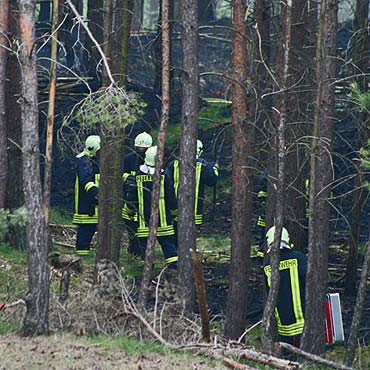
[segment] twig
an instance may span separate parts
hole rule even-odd
[[[245,335],[255,328],[255,327],[259,326],[262,322],[262,320],[260,320],[249,328],[244,331],[244,332],[239,338],[237,342],[240,343],[241,343],[241,342]]]
[[[65,247],[71,248],[75,248],[75,246],[70,244],[60,242],[54,240],[52,241],[54,245],[55,244]]]
[[[66,4],[70,7],[72,11],[75,15],[78,21],[82,26],[96,47],[98,51],[102,58],[107,74],[112,86],[116,84],[112,76],[107,59],[102,50],[99,44],[92,34],[90,30],[86,25],[82,17],[78,12],[73,4],[72,4],[70,0],[66,0]]]
[[[344,370],[353,370],[353,368],[325,359],[321,357],[301,350],[289,344],[285,343],[279,342],[280,347],[281,347],[297,355],[315,363],[318,363],[335,369]]]

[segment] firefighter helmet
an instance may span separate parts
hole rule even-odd
[[[284,247],[289,248],[290,248],[289,241],[290,243],[290,239],[289,234],[286,228],[284,227],[282,228],[281,237],[281,241],[280,248]],[[275,236],[276,226],[272,226],[267,232],[266,235],[267,241],[267,245],[270,246],[273,244]]]
[[[149,148],[148,148],[145,153],[145,163],[146,165],[151,167],[155,167],[155,160],[157,153],[157,146],[153,146]]]
[[[152,139],[151,135],[146,132],[142,132],[136,136],[135,141],[134,143],[135,147],[142,148],[148,148],[152,146]]]
[[[83,157],[81,156],[87,155],[88,157],[92,157],[96,155],[96,154],[100,149],[100,145],[101,141],[100,136],[96,135],[91,135],[86,138],[85,143],[84,151],[80,153],[75,157],[79,158]]]
[[[203,151],[203,145],[202,140],[201,142],[198,138],[197,143],[197,150],[196,157],[198,158],[202,155]]]

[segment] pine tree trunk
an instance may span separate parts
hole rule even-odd
[[[162,54],[163,58],[162,63],[163,68],[162,73],[162,114],[160,127],[157,142],[158,147],[155,166],[155,173],[153,183],[153,188],[151,202],[151,212],[149,232],[147,243],[144,271],[140,288],[139,303],[143,308],[146,303],[151,276],[155,250],[156,234],[159,222],[159,210],[158,208],[160,195],[161,171],[163,167],[165,143],[167,128],[169,118],[170,100],[170,82],[169,78],[170,74],[170,37],[169,14],[169,9],[170,5],[169,0],[162,0]]]
[[[352,57],[354,68],[353,74],[363,73],[363,76],[359,76],[357,80],[362,92],[368,92],[368,80],[367,76],[368,70],[368,62],[370,55],[370,42],[367,28],[369,8],[369,0],[357,0],[353,25],[352,50]],[[347,262],[345,285],[345,294],[354,294],[356,290],[357,262],[357,255],[361,221],[361,213],[365,198],[365,194],[363,190],[363,176],[362,169],[358,168],[356,176],[353,197],[353,202],[351,229],[351,233],[349,243],[349,252]],[[368,112],[357,112],[357,150],[365,146],[368,138],[370,129],[367,125],[368,119]]]
[[[304,351],[316,354],[322,353],[324,346],[324,339],[325,329],[324,325],[325,311],[325,297],[327,292],[328,276],[329,213],[330,184],[333,178],[331,153],[332,147],[334,111],[335,107],[334,82],[336,77],[336,51],[338,0],[323,0],[321,6],[320,23],[319,27],[316,59],[317,67],[316,71],[317,81],[316,106],[311,153],[310,201],[309,244],[306,302],[305,323],[301,346]]]
[[[7,78],[5,82],[5,88],[7,136],[8,168],[8,177],[6,187],[6,198],[5,207],[12,209],[20,207],[24,204],[22,165],[22,155],[21,146],[22,136],[21,111],[19,101],[21,82],[20,68],[17,57],[14,53],[8,53],[6,63],[6,74]],[[8,23],[9,34],[9,39],[13,41],[19,38],[19,29],[17,21],[18,15],[18,7],[16,3],[10,1],[9,6],[9,18]]]
[[[194,310],[195,289],[193,275],[193,265],[190,253],[190,249],[196,250],[196,233],[194,219],[195,172],[197,128],[199,113],[199,84],[198,61],[198,50],[199,46],[198,35],[198,13],[197,0],[183,0],[181,6],[182,28],[182,119],[180,151],[181,162],[180,163],[179,204],[178,241],[180,292],[186,311],[190,312]]]
[[[25,201],[27,212],[28,265],[28,290],[25,300],[27,309],[23,329],[23,335],[28,336],[47,334],[49,328],[48,319],[49,297],[48,250],[47,234],[42,205],[42,199],[39,162],[38,112],[36,60],[35,39],[35,1],[29,0],[19,0],[19,19],[22,43],[19,54],[22,74],[22,95],[21,99],[22,123],[23,164]]]
[[[53,3],[52,29],[51,31],[53,36],[51,40],[50,71],[48,110],[47,119],[47,128],[45,156],[46,160],[44,174],[44,182],[43,205],[46,225],[49,225],[50,211],[50,205],[52,173],[52,160],[53,138],[55,111],[56,83],[57,75],[56,76],[57,56],[58,28],[59,0],[54,0]]]
[[[251,193],[248,168],[248,155],[250,151],[252,131],[252,126],[247,124],[247,98],[245,84],[247,79],[246,70],[247,61],[246,28],[245,24],[246,4],[245,0],[234,0],[233,5],[233,25],[232,48],[232,79],[237,82],[233,84],[232,101],[232,212],[231,245],[230,284],[226,312],[226,319],[224,333],[225,337],[236,339],[244,332],[246,324],[247,306],[248,279],[250,251],[250,230],[249,221],[251,214]]]
[[[361,318],[364,307],[366,295],[366,290],[369,273],[370,261],[370,233],[369,236],[366,251],[362,268],[361,279],[357,295],[355,310],[352,321],[349,339],[348,340],[344,361],[344,365],[351,366],[354,360],[358,339],[358,334],[360,323]]]
[[[279,265],[280,255],[280,243],[282,227],[284,226],[284,213],[286,201],[285,184],[285,155],[286,149],[285,140],[287,121],[288,105],[288,90],[292,33],[292,0],[289,0],[281,2],[281,8],[279,38],[279,44],[281,47],[281,63],[277,68],[277,73],[276,80],[278,84],[279,93],[277,94],[276,105],[279,109],[277,114],[278,124],[276,132],[277,162],[277,170],[276,203],[274,216],[276,228],[275,242],[270,252],[271,274],[271,283],[262,319],[263,325],[262,342],[266,351],[270,352],[274,351],[274,310],[276,306],[279,291],[280,281]]]
[[[7,154],[7,136],[6,117],[5,112],[6,108],[5,91],[6,63],[7,54],[8,52],[6,48],[10,46],[6,36],[8,32],[8,18],[9,4],[8,0],[4,0],[0,8],[0,184],[6,184],[7,180],[8,161]],[[0,191],[0,209],[5,208],[6,190],[6,186],[1,186]]]

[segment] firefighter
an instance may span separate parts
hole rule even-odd
[[[197,140],[196,167],[195,192],[195,212],[194,214],[195,224],[199,226],[203,224],[203,206],[204,200],[205,186],[212,187],[216,185],[218,177],[218,165],[212,165],[207,161],[201,157],[203,150],[203,143],[199,140]],[[169,165],[166,170],[166,172],[173,182],[175,190],[176,197],[178,197],[179,177],[179,160],[175,159]],[[177,214],[175,218],[176,220]]]
[[[95,135],[91,135],[86,138],[84,151],[76,156],[78,159],[76,171],[75,190],[75,209],[73,219],[73,223],[78,225],[77,233],[77,237],[75,249],[76,253],[80,255],[85,255],[89,254],[91,240],[97,228],[98,218],[98,190],[100,177],[98,159],[101,141],[99,136]]]
[[[302,253],[291,249],[289,234],[286,228],[283,226],[280,243],[280,261],[279,265],[280,281],[277,303],[275,310],[275,315],[279,337],[279,340],[293,345],[298,346],[304,326],[305,300],[305,291],[307,268],[307,257]],[[267,243],[268,249],[265,263],[263,269],[265,276],[267,287],[271,285],[271,269],[269,253],[273,245],[274,241],[276,227],[272,226],[266,233]]]
[[[151,135],[146,132],[142,132],[135,137],[134,146],[135,146],[135,150],[125,155],[124,160],[124,174],[123,172],[124,190],[123,188],[124,193],[127,191],[127,187],[125,183],[129,175],[135,176],[140,166],[144,164],[145,151],[152,146],[152,139]],[[140,256],[140,248],[136,237],[137,225],[138,227],[137,219],[137,215],[135,214],[130,215],[128,212],[128,207],[125,202],[122,209],[122,218],[125,224],[127,229],[129,242],[128,251],[131,255]],[[124,194],[124,199],[127,197]]]
[[[139,252],[141,257],[145,258],[147,239],[149,232],[149,225],[151,209],[151,198],[153,182],[153,177],[155,169],[155,159],[157,152],[157,145],[146,149],[144,164],[140,166],[135,176],[128,176],[127,183],[126,201],[128,214],[130,216],[137,213],[137,220],[138,224],[137,229],[136,236],[139,242]],[[166,264],[173,269],[177,268],[177,250],[174,237],[175,234],[171,214],[171,212],[177,208],[177,203],[172,182],[169,176],[161,175],[161,186],[159,204],[159,224],[156,235],[159,243],[162,249]]]

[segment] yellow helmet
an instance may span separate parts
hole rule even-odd
[[[135,141],[134,143],[135,147],[146,148],[148,148],[152,146],[152,139],[151,135],[146,132],[142,132],[136,136]]]
[[[96,155],[96,154],[100,148],[101,141],[100,136],[96,135],[91,135],[86,138],[85,143],[84,151],[80,153],[75,157],[80,158],[83,156],[86,155],[89,157],[92,157]]]
[[[267,232],[266,235],[267,241],[267,245],[269,246],[273,244],[275,236],[276,226],[272,226]],[[289,234],[286,228],[284,227],[282,228],[281,237],[281,242],[284,242],[283,246],[289,248],[290,248],[289,242],[290,240]]]
[[[155,160],[157,153],[157,146],[151,146],[153,147],[148,148],[145,153],[145,164],[151,167],[155,167]]]

